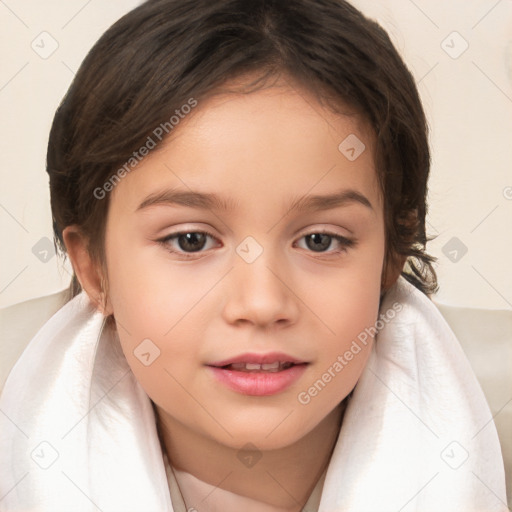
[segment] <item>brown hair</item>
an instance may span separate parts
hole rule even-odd
[[[199,102],[231,79],[257,73],[262,78],[251,85],[258,88],[271,77],[286,75],[309,91],[353,107],[371,124],[376,136],[375,161],[383,197],[386,234],[385,266],[406,259],[401,275],[426,294],[437,291],[437,278],[431,263],[436,260],[425,252],[427,240],[425,228],[427,182],[430,164],[427,123],[414,80],[384,30],[344,0],[149,0],[123,17],[105,32],[86,57],[56,113],[49,138],[47,168],[50,178],[51,202],[56,243],[65,253],[62,232],[67,225],[78,224],[88,239],[91,256],[99,263],[104,263],[104,236],[109,197],[98,199],[95,190],[104,186],[146,141],[151,134],[192,98]],[[75,275],[72,283],[73,295],[80,289]]]

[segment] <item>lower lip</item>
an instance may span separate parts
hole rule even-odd
[[[258,396],[268,396],[277,394],[287,389],[302,376],[306,368],[307,364],[299,364],[278,372],[246,372],[230,370],[217,367],[210,367],[213,373],[218,380],[234,391],[245,395]]]

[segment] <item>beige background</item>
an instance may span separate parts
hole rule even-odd
[[[354,0],[359,8],[382,23],[389,32],[416,77],[430,122],[433,164],[430,192],[429,234],[438,236],[428,249],[439,259],[437,266],[441,289],[436,299],[443,304],[492,309],[512,309],[512,193],[512,2],[508,0],[385,0]],[[116,19],[139,3],[133,0],[110,0],[29,1],[1,0],[0,5],[1,65],[0,69],[1,155],[0,227],[2,232],[0,286],[0,308],[61,290],[69,281],[69,268],[53,256],[49,240],[52,236],[47,177],[44,169],[47,138],[53,114],[87,51],[97,39]],[[47,55],[57,45],[56,51]]]

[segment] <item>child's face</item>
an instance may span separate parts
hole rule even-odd
[[[261,449],[279,448],[300,439],[318,425],[354,387],[366,363],[372,343],[365,345],[349,362],[344,355],[358,335],[377,320],[385,242],[383,207],[372,155],[372,137],[358,118],[336,115],[321,107],[310,95],[284,87],[242,95],[220,95],[200,104],[174,131],[170,143],[150,155],[119,183],[112,193],[106,232],[106,253],[111,307],[114,313],[123,350],[137,379],[157,406],[160,416],[220,443],[237,448],[250,441]],[[243,361],[255,363],[255,355],[268,355],[267,363],[290,360],[306,363],[278,373],[250,374],[211,366],[241,356]],[[318,209],[290,210],[291,203],[305,196],[335,194],[350,190],[364,197],[371,206],[350,198],[338,204],[324,201]],[[230,207],[226,210],[191,200],[189,205],[169,203],[171,192],[214,194]],[[337,146],[352,133],[367,146],[360,156],[351,162]],[[355,241],[345,247],[333,237],[309,236],[324,231]],[[159,242],[177,232],[193,233],[187,237]],[[307,391],[320,379],[317,393]],[[194,234],[206,230],[214,237]]]

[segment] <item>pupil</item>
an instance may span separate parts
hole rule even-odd
[[[330,235],[325,234],[321,233],[316,233],[307,236],[306,239],[308,248],[309,248],[315,251],[320,252],[328,248],[330,244]],[[313,244],[309,243],[313,240]],[[313,245],[318,244],[320,245]]]
[[[179,236],[179,240],[178,238],[180,248],[185,251],[194,252],[201,250],[205,246],[206,237],[204,233],[187,233]]]

